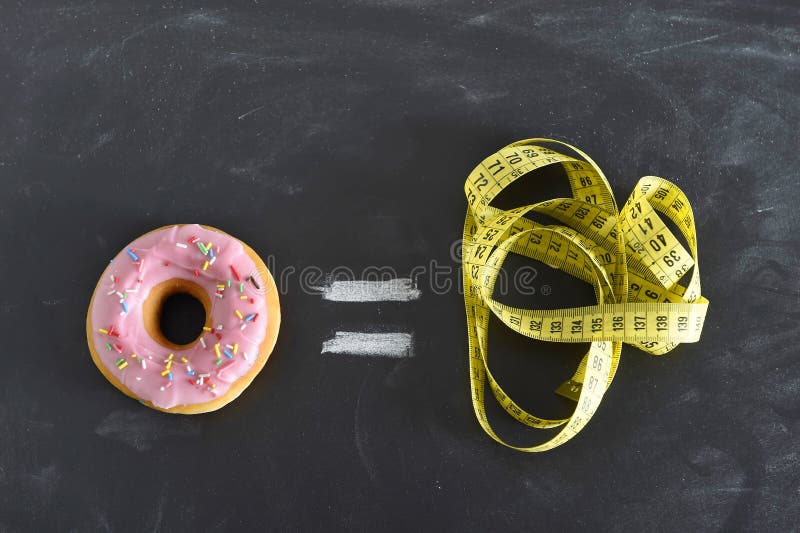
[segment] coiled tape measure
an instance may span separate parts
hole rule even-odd
[[[680,343],[699,341],[708,305],[701,293],[694,219],[688,199],[677,186],[661,178],[648,176],[641,179],[620,211],[607,180],[593,160],[576,147],[553,139],[536,138],[515,142],[486,158],[471,172],[465,184],[468,206],[463,235],[463,278],[469,342],[470,383],[474,410],[483,429],[497,442],[520,451],[537,452],[551,449],[573,438],[592,417],[615,374],[624,342],[653,355],[664,355]],[[493,377],[488,366],[488,320],[491,312],[512,330],[529,337],[550,342],[591,342],[590,347],[572,377],[555,391],[577,403],[574,413],[567,419],[545,419],[525,411],[508,396]],[[511,307],[492,299],[494,286],[503,263],[509,252],[535,259],[594,285],[598,305],[567,309],[537,310]],[[563,165],[574,197],[554,199],[509,210],[496,209],[489,204],[506,187],[531,171],[555,164]],[[494,432],[486,416],[484,392],[487,384],[502,407],[515,419],[533,428],[563,427],[553,438],[539,445],[524,448],[507,444]],[[687,251],[661,219],[659,213],[669,218],[682,233],[691,250]],[[546,214],[564,225],[542,225],[524,216],[530,213]],[[543,144],[563,146],[579,156],[574,158],[552,150]],[[691,270],[686,286],[678,283]]]

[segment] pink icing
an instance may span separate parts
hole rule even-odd
[[[226,393],[232,384],[246,374],[255,362],[266,333],[267,310],[264,289],[265,285],[253,261],[238,241],[229,236],[192,224],[161,229],[138,238],[116,256],[105,270],[95,295],[91,312],[92,340],[102,364],[134,394],[158,407],[164,408],[208,402]],[[172,278],[182,278],[197,283],[209,293],[211,302],[210,318],[211,332],[203,331],[199,341],[185,350],[171,350],[152,339],[144,328],[141,306],[154,286]],[[189,243],[196,238],[204,244],[212,242],[212,251],[205,255],[196,243]],[[170,353],[174,354],[170,368],[172,379],[163,375]],[[219,347],[221,358],[216,355],[215,344]]]

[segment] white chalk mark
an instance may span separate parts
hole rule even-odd
[[[324,341],[322,348],[322,354],[343,354],[361,356],[369,356],[395,358],[413,357],[413,335],[408,333],[377,333],[347,332],[337,331],[332,339]]]
[[[238,120],[241,120],[252,114],[257,112],[265,107],[265,105],[262,105],[247,112],[239,116],[238,115]]]
[[[321,292],[323,299],[331,301],[348,302],[411,301],[419,299],[422,291],[417,288],[412,280],[407,278],[399,278],[383,281],[335,281],[326,287],[317,287]]]
[[[704,38],[678,43],[641,52],[634,54],[633,57],[637,57],[651,54],[683,47],[701,43],[706,42],[717,39],[722,35],[720,34],[716,34]]]
[[[463,90],[465,99],[472,103],[477,104],[496,99],[505,97],[508,95],[508,91],[497,91],[493,92],[489,91],[481,91],[483,90],[469,88],[463,84],[459,84],[458,87]]]

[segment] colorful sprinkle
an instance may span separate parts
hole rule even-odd
[[[206,270],[207,270],[209,265],[209,261],[205,261],[203,267],[204,272]]]
[[[237,344],[239,343],[235,343],[233,347],[233,353],[236,354],[237,354],[239,345]]]
[[[249,322],[254,320],[256,316],[256,314],[252,313],[243,319],[247,322]]]
[[[203,329],[203,331],[210,332],[212,331],[212,328],[210,327],[204,326]]]
[[[170,373],[170,370],[168,369],[166,369],[160,373],[161,376],[165,376]]]
[[[103,334],[108,335],[108,330],[101,328],[99,328],[98,331]]]
[[[243,315],[241,313],[238,309],[235,309],[235,313],[237,317],[241,320],[243,319]]]
[[[198,270],[196,269],[192,271],[194,272],[193,273],[195,277],[199,277],[199,275],[200,275]]]
[[[233,274],[234,278],[238,281],[240,281],[240,278],[238,273],[234,266],[232,264],[228,266],[230,266],[230,269]]]
[[[178,247],[185,249],[187,248],[187,245],[182,243],[177,242],[174,244]]]
[[[251,276],[247,279],[249,279],[256,289],[260,289],[260,287],[253,276]]]
[[[250,298],[246,295],[241,295],[240,298],[240,300],[247,300]]]
[[[204,255],[208,255],[208,251],[204,244],[201,242],[197,242],[197,246],[203,254]]]
[[[219,344],[220,343],[216,343],[214,347],[216,357],[218,358],[222,357],[221,356]]]
[[[185,364],[189,362],[187,358],[185,357],[181,357],[181,361]]]
[[[201,336],[200,341],[200,342],[204,349],[205,347],[206,349],[207,345],[204,339]],[[210,331],[210,328],[209,329]]]
[[[128,313],[128,309],[127,305],[125,301],[122,301],[121,303],[123,310],[123,311],[126,315]]]
[[[218,359],[215,363],[216,366],[218,366],[222,364],[222,359]]]
[[[112,347],[111,343],[107,342],[106,341],[105,345],[108,351],[112,350],[113,347]]]
[[[130,249],[126,249],[127,254],[131,257],[134,262],[139,260],[138,256],[132,251]]]
[[[191,236],[187,241],[188,243],[193,244],[199,241],[199,238],[195,236]]]
[[[244,292],[244,283],[242,282],[240,282],[239,287],[239,292],[242,293]]]
[[[233,354],[226,348],[223,352],[226,357],[230,359],[233,359]]]

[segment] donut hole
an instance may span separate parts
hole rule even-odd
[[[202,302],[189,293],[177,292],[166,298],[162,304],[159,323],[161,332],[168,341],[178,345],[190,344],[198,338],[205,323],[206,315]]]
[[[179,350],[191,347],[200,337],[203,332],[203,327],[208,326],[211,304],[208,292],[194,281],[176,278],[162,282],[151,289],[150,294],[143,304],[143,320],[145,328],[150,337],[169,350]]]

